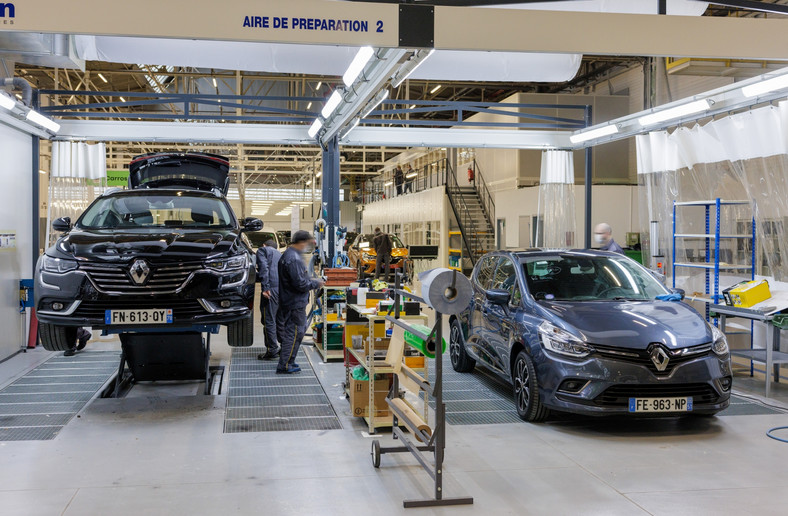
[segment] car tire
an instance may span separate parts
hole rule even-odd
[[[42,345],[47,351],[65,351],[77,345],[77,327],[60,326],[39,322],[38,328],[39,334]]]
[[[229,324],[227,325],[228,337],[228,344],[232,347],[250,347],[253,343],[253,322],[252,313],[250,315],[242,319]]]
[[[464,373],[473,371],[476,361],[469,357],[464,346],[464,340],[462,336],[462,329],[459,322],[456,318],[451,320],[450,329],[450,334],[449,353],[452,366],[455,371]]]
[[[512,375],[515,406],[519,417],[524,420],[530,422],[539,422],[545,420],[549,414],[549,410],[543,404],[540,398],[536,373],[531,357],[524,351],[520,351],[516,357],[512,371]]]

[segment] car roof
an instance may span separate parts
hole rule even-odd
[[[525,249],[501,250],[488,253],[489,255],[506,256],[512,256],[518,259],[522,259],[541,256],[555,256],[556,254],[580,257],[599,256],[599,257],[612,256],[624,256],[617,253],[607,251],[592,249],[547,248],[529,248]]]

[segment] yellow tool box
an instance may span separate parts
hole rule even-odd
[[[750,281],[745,281],[734,285],[724,290],[722,294],[727,305],[745,308],[749,308],[756,304],[771,298],[769,286],[767,280],[754,280]]]

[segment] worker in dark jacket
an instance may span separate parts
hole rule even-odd
[[[311,278],[308,272],[302,255],[307,252],[307,246],[314,240],[308,232],[302,230],[296,232],[292,237],[291,243],[283,254],[278,264],[279,280],[279,310],[277,316],[277,324],[279,340],[281,344],[281,351],[276,374],[290,374],[300,372],[300,367],[294,362],[306,329],[306,308],[309,302],[309,292],[323,286],[324,282],[320,279]]]
[[[280,346],[278,342],[276,318],[279,304],[279,284],[278,265],[282,255],[276,248],[276,243],[272,240],[268,240],[256,251],[257,270],[258,268],[257,278],[261,286],[260,308],[265,339],[266,353],[258,355],[258,359],[263,360],[273,359],[280,354]]]
[[[376,253],[375,279],[379,279],[381,272],[381,268],[385,267],[385,282],[389,282],[390,269],[392,246],[391,239],[387,233],[383,233],[379,227],[374,230],[375,231],[372,242],[373,247]]]

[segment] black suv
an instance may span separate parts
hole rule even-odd
[[[240,225],[225,197],[229,183],[229,161],[222,156],[196,153],[158,153],[139,156],[130,163],[129,190],[109,190],[94,201],[72,226],[69,218],[54,220],[53,229],[65,233],[39,260],[36,267],[35,304],[39,321],[39,334],[44,348],[52,351],[65,350],[74,345],[77,328],[81,326],[112,330],[116,332],[182,328],[186,331],[222,324],[228,326],[228,341],[231,346],[251,346],[253,341],[253,308],[255,277],[254,259],[242,232],[261,230],[262,221],[248,217]]]

